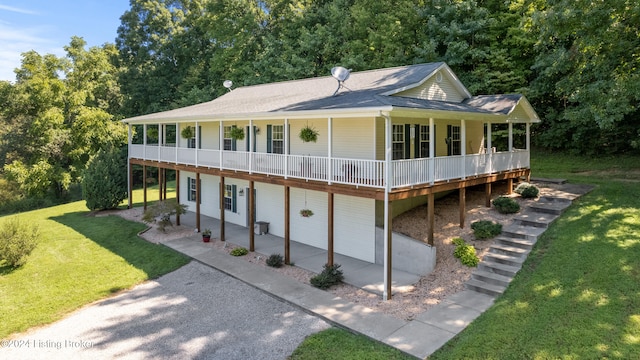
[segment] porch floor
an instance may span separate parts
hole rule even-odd
[[[344,274],[344,282],[350,285],[355,286],[376,294],[382,294],[384,289],[384,265],[375,264],[340,254],[334,252],[334,263],[340,264]],[[291,240],[290,245],[290,254],[291,262],[297,267],[314,272],[319,273],[327,262],[327,250],[307,245]],[[278,253],[284,256],[284,238],[267,233],[262,235],[254,235],[255,252],[265,256]],[[225,241],[249,249],[249,228],[226,222],[225,227]],[[411,286],[419,281],[421,275],[413,274],[393,268],[392,277],[392,293],[406,287]],[[212,232],[212,240],[219,238],[220,228],[220,220],[201,214],[201,229],[210,228]],[[188,212],[181,216],[181,225],[196,229],[196,213]],[[197,234],[183,239],[185,241],[194,242],[202,244],[201,235]]]

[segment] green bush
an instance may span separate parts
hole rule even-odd
[[[341,283],[344,277],[342,270],[339,269],[341,265],[337,264],[331,265],[325,264],[321,273],[314,276],[310,279],[310,284],[321,289],[326,289],[332,286]]]
[[[512,214],[517,212],[520,210],[520,206],[514,199],[505,196],[501,196],[493,200],[493,204],[497,211],[502,214]]]
[[[538,197],[539,193],[539,191],[538,187],[532,184],[525,182],[523,182],[518,185],[514,191],[518,194],[519,194],[524,198],[534,198]]]
[[[471,245],[466,244],[464,240],[460,238],[455,238],[451,241],[456,245],[454,252],[454,256],[459,259],[460,259],[461,263],[469,267],[476,267],[479,262],[479,258],[477,257],[475,248]]]
[[[177,203],[176,199],[168,199],[170,200],[158,201],[144,212],[142,219],[144,222],[151,223],[157,222],[159,231],[165,232],[165,228],[168,226],[174,226],[171,220],[171,216],[177,214],[181,215],[186,213],[187,205]]]
[[[0,261],[4,261],[7,266],[14,267],[18,267],[22,265],[26,262],[28,256],[37,245],[37,239],[39,232],[37,226],[26,223],[22,223],[18,218],[13,217],[4,221],[0,228]]]
[[[473,231],[476,238],[480,240],[489,239],[494,237],[498,235],[502,232],[502,225],[488,220],[482,220],[480,221],[476,221],[471,224],[471,228]]]
[[[242,247],[238,247],[231,250],[230,254],[234,256],[243,256],[247,254],[248,254],[249,251],[246,248]]]
[[[284,260],[282,255],[278,254],[272,254],[266,259],[266,263],[267,265],[272,267],[279,268],[284,264]]]
[[[100,150],[89,162],[82,181],[82,189],[83,197],[86,201],[86,206],[91,210],[98,210],[115,208],[128,196],[127,183],[127,172],[122,170],[127,167],[127,149],[125,147]]]

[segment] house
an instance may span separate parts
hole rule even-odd
[[[333,263],[334,252],[385,266],[385,298],[390,298],[392,268],[423,274],[432,270],[435,265],[433,200],[436,193],[458,191],[460,195],[460,225],[464,226],[464,199],[466,187],[485,185],[489,207],[491,184],[530,176],[530,124],[539,122],[539,118],[525,97],[519,94],[472,96],[446,63],[438,62],[350,73],[345,68],[335,68],[334,77],[330,76],[236,88],[213,101],[173,110],[125,119],[129,127],[129,173],[133,164],[176,170],[177,199],[196,212],[198,229],[202,214],[247,227],[252,248],[255,240],[253,225],[256,221],[268,222],[270,233],[284,238],[285,261],[290,262],[289,243],[293,240],[327,250],[327,263]],[[391,232],[392,216],[424,202],[430,206],[425,218],[431,230],[426,242],[412,240]],[[317,134],[316,141],[304,142],[299,135],[302,129]],[[314,216],[301,216],[300,211],[310,209]],[[224,225],[218,235],[224,241]]]

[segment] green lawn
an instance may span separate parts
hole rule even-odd
[[[0,329],[0,338],[4,338],[13,333],[23,331],[31,327],[55,321],[82,306],[147,280],[175,270],[188,262],[188,258],[163,246],[150,243],[135,235],[146,227],[142,224],[128,221],[116,216],[90,217],[83,201],[72,203],[24,213],[17,215],[23,220],[38,225],[40,229],[39,243],[24,266],[15,270],[0,266],[0,318],[2,322]]]
[[[640,345],[640,157],[588,158],[534,152],[532,156],[532,175],[536,177],[565,178],[574,183],[586,183],[598,186],[592,192],[576,201],[561,218],[552,225],[539,240],[524,266],[503,296],[497,299],[495,305],[484,313],[460,334],[433,355],[430,359],[625,359],[638,358]],[[358,349],[338,355],[343,359],[373,358],[379,351],[367,347],[375,342],[365,339],[363,344],[355,345],[348,339],[335,339],[333,329],[314,335],[313,339],[302,344],[297,351],[303,354],[312,353],[301,359],[320,359],[325,352],[331,354],[339,348]]]

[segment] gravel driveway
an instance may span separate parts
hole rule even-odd
[[[196,262],[192,262],[180,269],[156,280],[147,282],[119,295],[86,307],[49,326],[29,332],[16,339],[2,342],[0,349],[0,358],[11,359],[129,359],[286,359],[307,335],[329,328],[329,324],[218,271]]]

